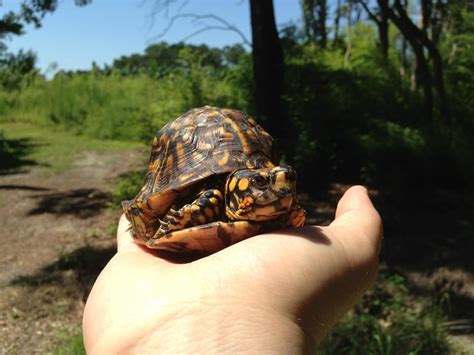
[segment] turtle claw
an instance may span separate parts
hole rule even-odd
[[[175,217],[180,217],[181,215],[182,214],[178,211],[173,209],[170,209],[168,213]]]

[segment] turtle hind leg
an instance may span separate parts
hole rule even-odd
[[[152,239],[157,239],[173,231],[179,230],[195,226],[206,224],[220,220],[223,212],[224,198],[222,192],[218,189],[210,189],[201,192],[193,202],[185,205],[178,210],[170,209],[161,222],[160,226]]]

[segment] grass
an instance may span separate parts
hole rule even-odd
[[[71,330],[62,330],[55,334],[56,338],[58,339],[59,345],[54,349],[53,354],[56,355],[85,355],[86,353],[83,343],[83,339],[81,329],[79,325]]]
[[[453,348],[448,339],[448,331],[444,324],[448,320],[443,308],[444,304],[425,297],[414,297],[409,290],[405,279],[402,275],[382,266],[380,274],[376,283],[364,296],[362,300],[351,312],[334,330],[319,349],[321,354],[375,354],[386,355],[409,354],[452,354]]]
[[[0,123],[0,154],[5,155],[8,159],[2,159],[2,168],[8,167],[8,160],[14,163],[11,167],[20,167],[23,165],[35,165],[41,167],[45,173],[55,173],[66,170],[72,166],[79,152],[90,152],[103,153],[109,151],[119,151],[141,146],[140,143],[127,141],[105,140],[96,139],[88,137],[75,135],[71,133],[51,127],[42,127],[27,123]],[[20,150],[15,148],[17,146],[24,147]]]

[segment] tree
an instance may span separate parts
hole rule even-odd
[[[282,148],[286,148],[284,138],[288,133],[290,125],[285,106],[282,97],[284,81],[284,65],[283,52],[276,27],[272,0],[250,0],[252,35],[252,52],[255,86],[256,92],[255,94],[257,114],[263,121],[268,131],[275,137]]]
[[[370,19],[377,25],[379,40],[379,47],[382,54],[384,58],[388,58],[389,41],[388,30],[389,26],[388,11],[388,0],[377,0],[378,8],[376,11],[370,9],[367,1],[363,0],[359,0],[359,2],[363,7],[367,13]]]
[[[327,31],[326,27],[327,11],[327,0],[301,0],[301,5],[303,12],[303,25],[306,36],[308,40],[312,40],[320,45],[322,49],[326,48],[327,42]]]
[[[427,32],[428,21],[423,20],[424,24],[421,29],[415,25],[408,15],[406,10],[399,0],[395,0],[392,7],[387,8],[389,17],[397,27],[410,44],[416,57],[417,69],[419,80],[422,83],[425,100],[425,107],[427,118],[431,121],[433,114],[433,99],[432,90],[433,84],[436,89],[438,95],[440,106],[440,111],[445,123],[450,124],[450,118],[447,98],[445,90],[442,59],[439,51],[435,43],[428,37]],[[432,77],[428,61],[425,55],[425,49],[427,50],[433,66],[433,75]]]

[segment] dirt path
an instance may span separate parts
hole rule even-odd
[[[63,336],[76,332],[80,324],[85,298],[97,273],[114,253],[114,227],[120,211],[107,208],[113,179],[129,170],[141,155],[137,149],[124,152],[82,153],[75,159],[76,163],[73,168],[58,174],[47,176],[38,167],[27,171],[0,176],[0,214],[1,218],[0,241],[0,323],[1,337],[0,353],[44,353],[51,352]]]

